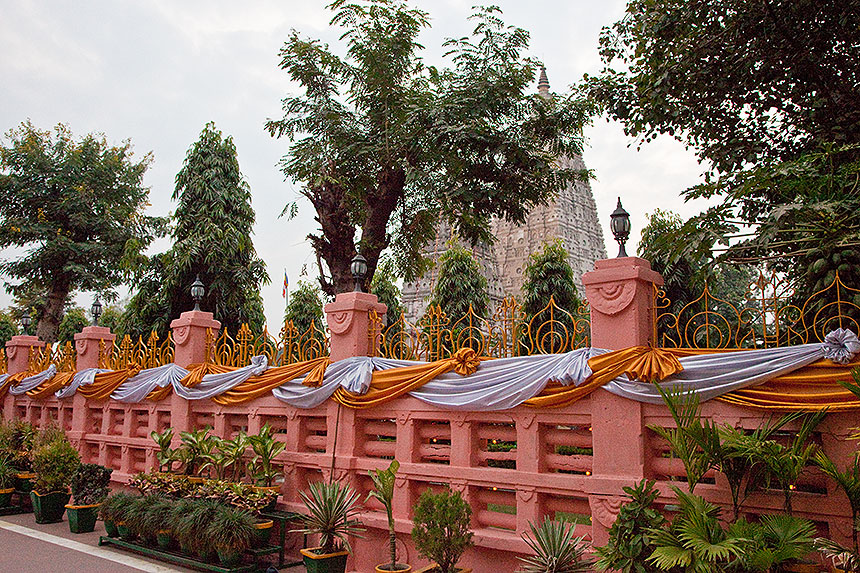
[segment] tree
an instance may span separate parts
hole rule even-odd
[[[526,93],[535,76],[537,62],[524,56],[530,35],[521,29],[503,25],[496,8],[479,9],[472,18],[477,22],[473,35],[444,42],[452,67],[440,69],[423,65],[417,37],[429,24],[429,15],[401,0],[369,0],[359,3],[336,0],[329,7],[335,14],[330,24],[342,28],[347,51],[344,58],[316,40],[303,39],[295,31],[281,49],[281,68],[303,88],[304,94],[283,99],[284,118],[267,121],[266,128],[272,136],[291,138],[290,149],[281,164],[286,177],[302,184],[301,192],[314,205],[320,233],[308,236],[317,255],[323,290],[330,295],[351,289],[350,262],[355,253],[355,231],[361,230],[360,250],[368,262],[368,278],[373,276],[381,251],[390,247],[400,275],[411,281],[430,266],[420,249],[433,238],[437,221],[449,221],[467,241],[491,240],[488,222],[494,215],[521,223],[533,205],[545,203],[572,181],[586,177],[582,171],[556,167],[556,157],[581,153],[583,124],[588,120],[584,103],[567,96],[544,97]],[[283,210],[296,213],[295,202]]]
[[[706,182],[683,192],[686,198],[722,198],[722,202],[684,224],[675,242],[676,252],[709,256],[716,243],[722,245],[720,259],[767,263],[797,280],[807,295],[840,268],[860,285],[856,247],[860,244],[860,194],[856,193],[860,166],[860,65],[856,57],[860,44],[860,10],[857,1],[773,0],[752,3],[741,0],[630,0],[625,17],[602,33],[600,43],[605,68],[598,77],[586,77],[584,87],[610,116],[624,123],[626,132],[644,142],[666,133],[690,146],[707,165]]]
[[[404,308],[401,303],[401,289],[396,285],[397,277],[395,273],[393,261],[391,259],[383,257],[379,262],[375,273],[371,281],[370,292],[378,297],[379,301],[387,306],[387,323],[390,324],[398,320],[404,311]]]
[[[258,331],[265,322],[259,288],[269,280],[264,263],[256,254],[251,237],[255,215],[251,204],[251,192],[240,171],[236,148],[231,137],[224,138],[211,122],[204,127],[199,138],[188,151],[183,166],[177,175],[173,198],[178,204],[172,223],[171,233],[174,243],[170,251],[146,261],[136,281],[138,292],[129,304],[129,331],[136,332],[142,327],[164,332],[172,319],[193,307],[190,287],[198,275],[207,289],[200,307],[212,312],[224,329],[236,333],[244,321]]]
[[[88,326],[90,322],[87,317],[86,311],[81,307],[74,305],[65,312],[59,326],[57,340],[61,343],[70,342],[74,343],[74,335],[82,331],[84,327]]]
[[[18,334],[18,328],[16,322],[8,311],[0,311],[0,347],[5,348],[5,343],[9,341],[14,336]]]
[[[99,320],[99,326],[110,328],[111,332],[117,336],[117,340],[122,340],[125,334],[122,324],[124,309],[121,304],[110,304],[105,306],[102,314]]]
[[[564,325],[572,343],[575,336],[574,320],[578,314],[582,301],[577,292],[573,271],[568,261],[568,254],[561,241],[557,239],[544,243],[540,251],[530,254],[524,274],[522,310],[525,314],[527,323],[535,329],[539,328],[543,322],[550,320],[550,314],[542,311],[549,304],[551,296],[557,308],[567,312],[570,316],[553,311],[552,319]]]
[[[299,281],[297,289],[291,296],[285,312],[285,322],[292,321],[299,334],[305,333],[313,325],[319,333],[324,332],[323,309],[323,302],[319,288],[306,281]]]
[[[432,291],[429,307],[438,306],[446,315],[452,324],[468,314],[470,306],[477,317],[487,317],[489,309],[489,296],[487,292],[487,281],[472,253],[459,245],[451,243],[448,249],[439,259],[439,274]]]
[[[143,215],[148,203],[148,189],[143,187],[142,179],[151,158],[148,153],[138,162],[133,157],[129,140],[118,146],[110,146],[102,134],[90,134],[76,141],[68,127],[58,124],[52,132],[39,130],[28,121],[7,133],[9,144],[0,148],[0,248],[15,246],[28,249],[20,257],[0,263],[0,272],[13,279],[5,287],[13,296],[34,288],[45,293],[45,305],[35,333],[46,342],[55,342],[65,303],[73,290],[99,291],[110,297],[129,271],[128,263],[141,253],[162,230],[162,219]]]

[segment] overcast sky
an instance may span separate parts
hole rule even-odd
[[[166,215],[176,207],[170,200],[176,175],[188,150],[209,120],[236,142],[241,168],[251,188],[256,216],[254,243],[273,280],[262,291],[269,323],[280,324],[284,302],[280,292],[285,268],[294,288],[304,268],[315,276],[314,259],[305,236],[314,229],[313,210],[302,202],[299,217],[291,221],[277,218],[284,204],[296,198],[296,186],[284,180],[276,165],[289,142],[272,138],[262,129],[266,119],[280,116],[280,99],[297,90],[278,67],[278,51],[292,29],[337,44],[338,32],[327,27],[331,16],[324,0],[296,0],[235,2],[204,0],[81,1],[77,2],[0,0],[0,131],[5,132],[28,118],[42,130],[61,122],[68,124],[77,138],[91,131],[103,132],[113,144],[129,138],[140,155],[152,151],[154,159],[144,181],[150,189],[151,214]],[[683,203],[679,192],[698,181],[702,170],[692,153],[668,137],[651,143],[638,152],[619,124],[599,119],[585,131],[589,141],[583,158],[597,178],[591,183],[610,255],[618,251],[608,230],[609,215],[619,195],[633,219],[632,245],[636,245],[645,214],[659,207],[691,215],[701,207]],[[597,49],[600,29],[622,17],[625,0],[494,0],[503,9],[505,22],[531,31],[531,54],[545,63],[553,91],[564,91],[584,75],[601,69]],[[445,38],[465,35],[472,29],[467,19],[476,0],[422,0],[415,3],[430,13],[433,25],[421,37],[428,64],[442,64],[440,45]],[[88,308],[92,295],[84,292],[77,301]],[[0,293],[0,309],[12,301],[5,292]],[[168,242],[160,242],[157,250],[169,249]]]

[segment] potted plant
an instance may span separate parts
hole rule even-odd
[[[109,482],[113,470],[97,464],[80,464],[71,481],[72,503],[65,506],[68,512],[70,532],[75,533],[85,533],[94,531],[98,508],[101,503],[109,494]]]
[[[389,530],[389,562],[375,566],[376,572],[394,571],[407,572],[411,571],[411,565],[396,563],[396,536],[392,505],[396,473],[400,466],[398,460],[392,460],[388,468],[384,470],[376,469],[369,472],[375,488],[368,493],[367,500],[373,498],[382,503],[387,515]]]
[[[216,549],[221,565],[228,568],[233,567],[240,562],[242,553],[249,547],[255,534],[254,518],[249,512],[222,505],[216,511],[211,522],[206,530],[205,537]]]
[[[43,445],[33,452],[33,468],[36,474],[36,479],[33,490],[30,494],[34,511],[36,523],[41,524],[52,523],[61,521],[67,504],[70,499],[69,489],[72,477],[80,464],[80,456],[73,446],[64,438]]]
[[[467,548],[471,546],[473,534],[470,530],[472,510],[459,493],[447,487],[437,494],[428,489],[423,492],[414,508],[412,538],[416,548],[421,555],[431,560],[433,564],[419,571],[426,573],[453,573],[457,571],[468,573],[470,569],[455,567],[458,561]]]
[[[173,428],[168,428],[160,433],[153,431],[150,434],[151,438],[155,441],[159,448],[159,452],[156,452],[156,456],[159,466],[157,471],[167,474],[172,474],[174,463],[183,461],[183,450],[171,448],[174,432]]]
[[[190,523],[185,523],[186,518],[197,508],[199,501],[187,498],[177,500],[173,506],[169,518],[170,528],[179,544],[181,551],[187,555],[193,555],[195,551],[193,542],[194,538]]]
[[[280,473],[273,465],[274,458],[285,449],[285,443],[276,440],[270,427],[267,423],[261,430],[259,435],[249,437],[248,441],[255,455],[250,466],[254,483],[258,486],[277,491],[275,481]]]
[[[151,528],[152,523],[149,516],[151,510],[161,504],[165,498],[159,495],[145,495],[135,499],[131,504],[126,515],[125,522],[133,537],[140,537],[143,542],[150,545],[154,545],[156,541],[156,533],[161,527]]]
[[[0,508],[5,508],[11,506],[11,499],[15,489],[15,485],[17,481],[17,472],[8,458],[4,456],[0,456]]]
[[[524,558],[518,558],[525,563],[521,569],[522,573],[584,573],[592,570],[593,562],[585,557],[587,546],[582,537],[578,538],[573,537],[573,526],[568,523],[554,521],[547,517],[537,526],[529,522],[531,534],[523,534],[522,538],[535,554]]]
[[[206,533],[207,528],[212,522],[217,512],[223,505],[215,500],[207,499],[195,500],[185,514],[179,517],[174,523],[173,529],[178,538],[183,551],[189,554],[194,553],[203,561],[213,561],[216,554],[215,549],[207,542]]]
[[[358,495],[348,484],[318,482],[310,484],[308,493],[299,493],[309,513],[301,517],[304,527],[296,531],[306,534],[319,534],[321,547],[300,549],[307,573],[341,573],[345,571],[347,558],[351,549],[348,539],[349,534],[359,537],[364,530],[359,520],[355,519]]]
[[[153,496],[157,499],[149,505],[145,513],[142,517],[142,527],[151,534],[154,532],[157,544],[162,549],[167,549],[170,547],[172,540],[171,518],[175,502],[169,498],[160,496]]]
[[[205,459],[205,455],[211,452],[214,446],[214,442],[211,436],[208,435],[211,429],[210,425],[191,432],[181,432],[180,437],[184,447],[183,460],[185,463],[185,469],[184,473],[193,481],[202,482],[203,480],[198,474]]]
[[[131,502],[138,497],[123,491],[110,494],[101,504],[99,508],[99,516],[104,522],[106,533],[111,537],[117,537],[119,534],[118,525],[121,524],[125,527],[125,521],[127,510],[130,506]]]

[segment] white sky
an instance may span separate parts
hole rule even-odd
[[[61,122],[68,123],[76,138],[93,131],[103,132],[113,144],[129,138],[140,155],[152,151],[155,157],[144,181],[150,188],[151,214],[166,215],[173,210],[173,180],[187,152],[208,120],[235,139],[242,171],[251,187],[256,218],[254,241],[273,281],[262,291],[269,323],[280,324],[284,301],[280,293],[284,268],[294,288],[304,267],[315,276],[315,260],[305,236],[315,228],[312,208],[304,201],[297,220],[278,219],[284,204],[297,197],[295,185],[284,181],[276,163],[286,151],[288,141],[272,139],[263,129],[264,120],[280,116],[280,99],[297,90],[278,67],[278,51],[294,27],[304,35],[337,43],[338,31],[327,28],[331,15],[324,0],[249,0],[245,2],[152,0],[62,2],[52,1],[0,0],[0,131],[5,132],[29,118],[42,130]],[[607,225],[618,195],[632,216],[633,230],[628,250],[634,251],[646,213],[660,207],[692,216],[701,206],[683,203],[679,192],[699,181],[702,169],[691,152],[669,138],[658,139],[637,152],[635,142],[624,136],[621,125],[598,118],[586,132],[589,142],[583,158],[597,176],[592,185],[610,256],[618,252]],[[531,31],[531,54],[545,62],[553,91],[563,91],[586,74],[601,69],[597,49],[600,29],[622,17],[625,0],[493,0],[503,8],[505,22]],[[445,38],[466,35],[472,27],[466,20],[476,0],[422,0],[415,3],[430,13],[433,26],[422,35],[427,64],[442,64],[440,45]],[[84,292],[77,301],[88,309],[92,294]],[[0,309],[11,302],[9,295],[0,291]],[[156,245],[159,251],[170,247],[164,240]]]

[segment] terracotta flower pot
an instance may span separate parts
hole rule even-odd
[[[388,568],[392,564],[388,563],[383,563],[385,564],[380,564],[375,567],[375,573],[390,573],[394,571],[398,573],[410,573],[412,569],[411,565],[407,564],[397,563],[394,565],[399,568],[392,570]]]

